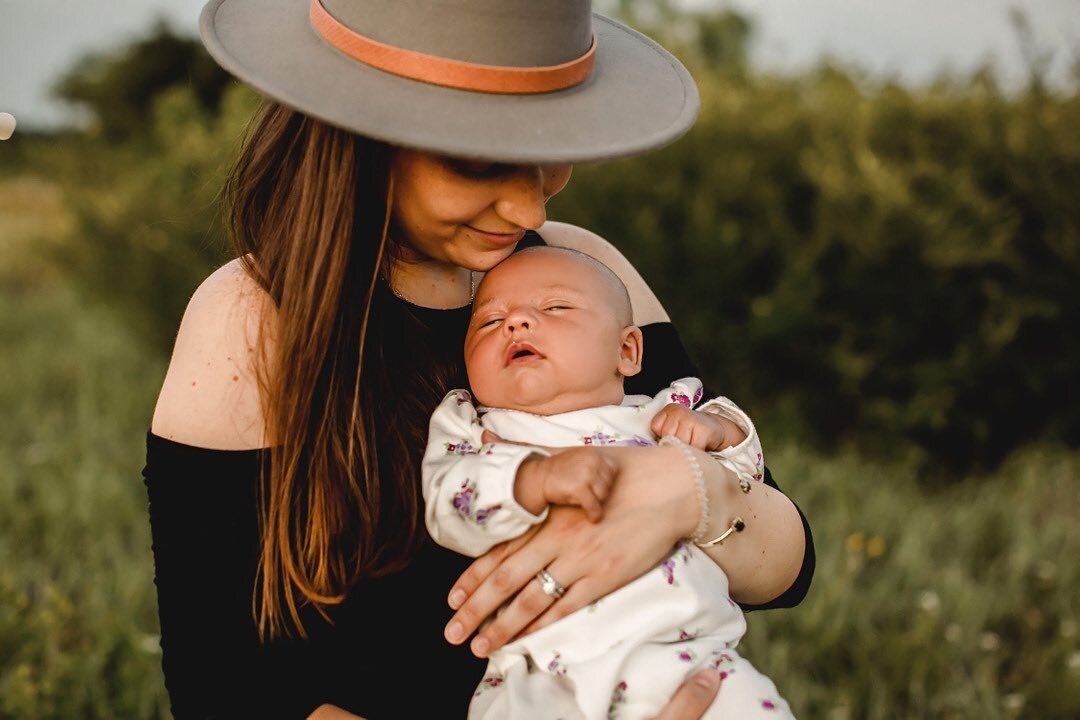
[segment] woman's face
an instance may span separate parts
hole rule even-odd
[[[569,163],[538,165],[513,165],[481,161],[462,160],[409,149],[397,149],[391,164],[394,184],[391,238],[426,259],[485,272],[510,255],[526,230],[539,228],[546,220],[545,203],[568,183],[572,167]]]

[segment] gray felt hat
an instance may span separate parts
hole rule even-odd
[[[654,41],[606,17],[592,13],[590,0],[210,0],[200,15],[200,36],[212,56],[228,71],[263,94],[332,125],[387,142],[456,156],[514,162],[590,161],[637,154],[666,145],[682,135],[693,123],[700,103],[695,83],[681,63]]]

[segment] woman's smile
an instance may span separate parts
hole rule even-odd
[[[502,248],[515,245],[523,239],[526,231],[523,229],[510,233],[496,233],[482,230],[471,225],[465,225],[465,227],[481,240],[496,247]]]

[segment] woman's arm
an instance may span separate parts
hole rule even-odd
[[[252,616],[252,593],[258,550],[257,491],[263,435],[257,388],[251,368],[252,343],[263,303],[260,290],[235,260],[206,278],[191,298],[183,318],[147,440],[147,461],[143,472],[147,488],[165,680],[175,718],[233,716],[304,716],[321,702],[319,659],[298,645],[286,650],[284,642],[270,649],[259,642]]]
[[[717,537],[730,527],[736,517],[743,519],[746,528],[721,543],[702,549],[728,574],[732,598],[743,604],[764,604],[776,598],[794,583],[800,571],[805,550],[805,539],[799,513],[794,504],[780,491],[763,483],[753,482],[751,492],[743,493],[733,472],[713,460],[709,454],[692,448],[686,450],[694,455],[705,476],[705,485],[709,500],[709,515],[705,536],[709,540]]]
[[[446,627],[446,638],[455,645],[462,642],[509,598],[514,599],[472,642],[473,653],[483,658],[522,632],[531,632],[567,615],[635,579],[655,565],[677,541],[690,535],[700,519],[699,501],[692,473],[679,448],[664,446],[652,448],[603,448],[620,463],[620,473],[600,523],[591,523],[577,507],[553,507],[546,522],[525,535],[495,549],[475,561],[451,589],[450,604],[458,610]],[[733,598],[749,602],[763,602],[780,594],[798,574],[803,549],[802,530],[797,511],[781,492],[760,485],[744,495],[729,472],[703,453],[701,464],[710,497],[711,528],[726,527],[737,513],[746,519],[746,530],[709,553],[727,573]],[[558,601],[544,594],[533,578],[543,568],[568,589]]]

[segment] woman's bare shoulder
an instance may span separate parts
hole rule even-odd
[[[594,257],[615,272],[627,287],[634,311],[635,322],[638,326],[658,322],[670,322],[669,317],[658,299],[637,270],[616,247],[599,235],[578,226],[562,222],[548,221],[537,231],[548,245],[570,248]]]
[[[240,260],[233,260],[212,273],[197,289],[190,300],[180,324],[172,355],[154,413],[151,430],[154,434],[180,443],[213,449],[240,450],[264,447],[263,418],[254,370],[259,324],[264,314],[274,308],[270,298],[245,270]]]

